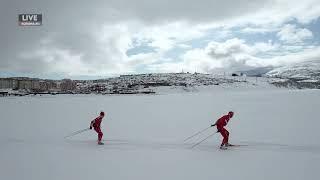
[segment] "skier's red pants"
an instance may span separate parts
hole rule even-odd
[[[98,134],[98,141],[100,142],[102,139],[103,134],[100,128],[101,127],[94,127],[94,129]]]
[[[221,146],[225,144],[228,144],[229,136],[229,132],[223,127],[219,128],[218,127],[218,132],[220,132],[220,133],[223,137],[222,143]]]

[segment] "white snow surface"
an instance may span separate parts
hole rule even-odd
[[[156,95],[73,95],[9,97],[0,98],[0,179],[13,180],[27,179],[32,180],[86,180],[91,179],[136,180],[211,180],[215,179],[232,180],[262,180],[279,179],[284,180],[319,179],[320,151],[320,123],[319,119],[320,95],[320,90],[298,90],[278,89],[270,87],[256,88],[211,86],[198,88],[194,91],[174,93],[170,93],[165,89]],[[200,130],[206,128],[229,110],[233,110],[235,114],[227,126],[230,133],[230,143],[245,145],[222,150],[218,148],[222,139],[220,134],[216,134],[194,148],[189,148],[195,143],[216,131],[215,126],[204,133],[184,143],[183,140]],[[97,134],[93,131],[88,131],[69,138],[63,138],[68,134],[88,127],[91,120],[95,118],[101,109],[107,113],[102,123],[103,137],[105,145],[101,146],[96,144]]]

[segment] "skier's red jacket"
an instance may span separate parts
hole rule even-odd
[[[230,115],[228,114],[226,115],[225,115],[218,119],[215,124],[216,125],[218,130],[222,129],[225,125],[226,126],[230,119]]]
[[[101,116],[99,116],[92,121],[91,122],[91,126],[95,128],[93,129],[95,129],[99,128],[100,130],[100,127],[102,120],[103,117]]]

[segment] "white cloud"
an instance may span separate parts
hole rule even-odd
[[[156,62],[161,58],[161,54],[157,53],[141,53],[139,54],[133,55],[129,57],[126,63],[127,65],[135,67],[141,65],[148,65],[152,64]]]
[[[254,64],[252,63],[256,58],[250,55],[254,53],[254,49],[245,44],[245,41],[240,39],[234,38],[221,43],[219,42],[210,42],[205,48],[201,49],[195,49],[188,51],[182,56],[183,62],[183,67],[189,71],[205,72],[206,73],[211,72],[218,68],[223,68],[231,70],[231,71],[240,68],[244,68],[249,66]]]
[[[296,20],[300,23],[307,24],[317,19],[320,15],[320,5],[318,0],[304,0],[303,2],[298,0],[274,0],[272,1],[267,1],[263,4],[260,5],[264,7],[260,7],[259,11],[243,15],[238,18],[234,18],[234,20],[230,23],[238,26],[248,24],[254,25],[256,28],[263,27],[259,30],[267,29],[272,31],[273,27],[278,27],[287,22],[292,20]]]
[[[82,54],[73,54],[69,51],[60,49],[52,48],[41,48],[31,53],[27,53],[25,52],[18,55],[24,60],[20,63],[25,63],[27,66],[19,66],[19,72],[27,72],[29,71],[42,73],[45,68],[49,73],[61,73],[68,76],[76,75],[81,74],[87,74],[90,70],[81,60]],[[41,66],[38,69],[37,66]]]
[[[272,27],[272,24],[271,27],[259,26],[261,27],[246,27],[242,29],[241,30],[242,33],[252,34],[256,33],[260,33],[264,34],[265,33],[269,33],[277,31],[279,29],[276,27]]]
[[[0,64],[0,70],[10,72],[37,72],[41,73],[54,72],[65,74],[82,75],[105,75],[117,73],[135,72],[142,66],[146,66],[147,70],[157,71],[157,68],[170,71],[183,68],[192,71],[196,69],[206,72],[216,68],[239,68],[261,64],[259,53],[270,55],[275,59],[280,56],[284,56],[305,51],[307,44],[303,44],[307,39],[314,37],[309,29],[299,28],[294,25],[282,25],[289,22],[309,23],[320,17],[320,5],[318,0],[291,1],[287,0],[264,0],[252,1],[242,0],[238,1],[228,0],[224,1],[214,0],[187,1],[181,0],[152,0],[148,1],[142,0],[133,1],[123,0],[114,1],[76,2],[72,0],[64,3],[62,8],[60,0],[49,2],[31,0],[27,2],[30,7],[38,7],[44,11],[44,25],[40,28],[24,29],[16,27],[10,18],[2,18],[0,23],[9,25],[3,27],[1,32],[0,53],[2,57]],[[278,37],[286,46],[269,42],[253,42],[253,45],[249,45],[243,40],[236,38],[234,30],[239,29],[247,35],[279,31]],[[23,3],[13,0],[0,7],[0,17],[11,16],[16,16],[16,7],[25,8]],[[179,53],[189,50],[184,54],[179,54],[182,59],[175,59],[166,56],[167,52],[176,48],[181,48]],[[139,52],[139,45],[149,46],[156,52],[146,53]],[[191,46],[200,47],[204,44],[190,44],[200,39],[204,42],[210,42],[207,47],[195,49]],[[128,56],[127,51],[132,48],[137,49],[136,55]],[[176,63],[172,61],[183,61]],[[230,40],[224,42],[226,38]],[[21,53],[19,57],[15,55]]]
[[[236,38],[232,38],[234,39],[230,39],[222,43],[216,42],[212,42],[208,44],[208,45],[205,49],[206,53],[216,59],[222,58],[225,57],[232,55],[242,54],[244,53],[248,53],[253,50],[248,46],[246,45],[244,40]]]
[[[218,61],[214,61],[207,53],[205,49],[194,49],[185,53],[182,58],[183,58],[183,67],[185,70],[186,71],[194,72],[194,71],[203,73],[208,72],[214,68],[221,67],[222,67],[222,63]]]
[[[193,72],[212,73],[210,72],[224,71],[229,72],[249,69],[254,67],[273,66],[287,65],[287,64],[313,60],[320,60],[320,47],[313,46],[303,49],[304,48],[298,49],[298,52],[290,52],[290,50],[286,50],[286,46],[282,46],[278,44],[272,44],[271,40],[268,43],[260,42],[250,46],[243,40],[235,38],[234,39],[230,39],[224,42],[211,42],[204,48],[200,48],[189,50],[181,57],[183,61],[177,63],[163,64],[159,64],[155,67],[163,70],[182,69],[186,71]],[[259,57],[258,54],[266,52],[274,53],[274,56],[266,58]],[[279,49],[283,49],[284,52],[278,52]]]
[[[273,58],[264,59],[260,59],[259,62],[261,65],[266,66],[270,65],[274,66],[289,65],[295,63],[297,63],[307,61],[320,61],[320,46],[316,46],[318,47],[313,47],[305,49],[303,49],[300,51],[299,52],[289,53],[285,55],[272,57]]]
[[[268,29],[262,28],[255,28],[247,27],[243,29],[242,28],[241,32],[246,33],[261,33],[272,32]]]
[[[77,76],[84,75],[102,75],[126,73],[134,71],[134,63],[130,62],[130,60],[135,58],[128,59],[126,52],[132,45],[132,32],[129,31],[127,26],[123,24],[115,24],[113,25],[105,25],[98,29],[93,29],[90,33],[86,34],[87,38],[86,37],[85,45],[81,44],[61,44],[61,41],[57,42],[51,38],[46,37],[45,39],[40,40],[41,42],[38,46],[34,46],[31,51],[23,51],[18,57],[22,60],[16,63],[19,63],[26,61],[31,61],[47,65],[34,70],[41,72],[52,73],[58,73],[60,74]],[[80,46],[79,47],[75,49],[76,46]],[[83,38],[80,35],[79,38]]]
[[[182,71],[184,67],[185,66],[181,63],[175,62],[177,63],[169,62],[162,62],[164,63],[149,65],[147,68],[147,70],[151,72],[160,73],[169,73],[167,72],[173,73],[177,73]]]
[[[205,32],[201,27],[195,26],[192,27],[192,25],[188,23],[184,22],[174,22],[172,23],[168,23],[156,25],[148,26],[142,26],[137,34],[134,35],[136,38],[142,41],[146,41],[150,42],[148,45],[157,49],[158,51],[163,53],[173,48],[177,45],[182,43],[183,42],[191,40],[195,38],[199,38],[204,36]]]
[[[286,24],[277,34],[280,40],[290,44],[295,43],[302,43],[304,40],[309,39],[313,37],[313,33],[309,30],[305,28],[297,28],[296,25],[288,24]]]
[[[232,26],[236,24],[260,24],[260,25],[269,23],[274,24],[281,24],[286,21],[296,19],[302,23],[308,23],[320,16],[320,5],[318,0],[306,0],[302,1],[294,0],[254,0],[256,1],[240,0],[236,1],[230,0],[226,0],[222,1],[218,0],[201,0],[195,1],[173,0],[151,0],[147,1],[143,0],[130,1],[126,0],[114,1],[106,2],[110,8],[115,10],[127,18],[139,19],[150,24],[157,24],[165,22],[169,22],[188,21],[194,24],[209,24],[230,25]]]
[[[179,44],[175,45],[179,48],[184,49],[190,49],[193,47],[191,45],[185,44],[181,43],[183,44]]]
[[[258,42],[254,44],[252,48],[253,48],[256,53],[258,53],[272,51],[278,50],[280,48],[280,44],[273,44],[271,40],[269,40],[268,43],[262,42]]]
[[[89,48],[77,49],[74,51],[67,46],[63,48],[52,37],[47,37],[41,40],[40,46],[36,46],[29,53],[21,52],[19,58],[31,60],[32,59],[38,62],[47,63],[46,68],[42,67],[42,71],[50,72],[54,72],[67,75],[75,75],[101,76],[111,74],[134,73],[139,66],[150,66],[159,61],[165,62],[170,60],[167,58],[163,58],[164,53],[175,47],[188,48],[192,48],[182,42],[203,36],[203,32],[194,29],[186,28],[189,26],[184,23],[177,23],[160,26],[152,26],[148,27],[143,25],[138,22],[126,22],[112,25],[106,24],[95,28],[87,34],[89,37],[86,42]],[[143,42],[155,48],[156,52],[150,53],[140,53],[129,56],[126,53],[129,49],[142,44]],[[138,40],[134,45],[133,41],[134,39]],[[62,65],[65,61],[65,67]],[[74,62],[73,66],[70,62]],[[137,28],[132,29],[133,26]]]

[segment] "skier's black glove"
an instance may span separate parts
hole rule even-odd
[[[211,127],[215,126],[217,124],[212,124]]]
[[[92,126],[88,127],[91,129],[92,129]]]

